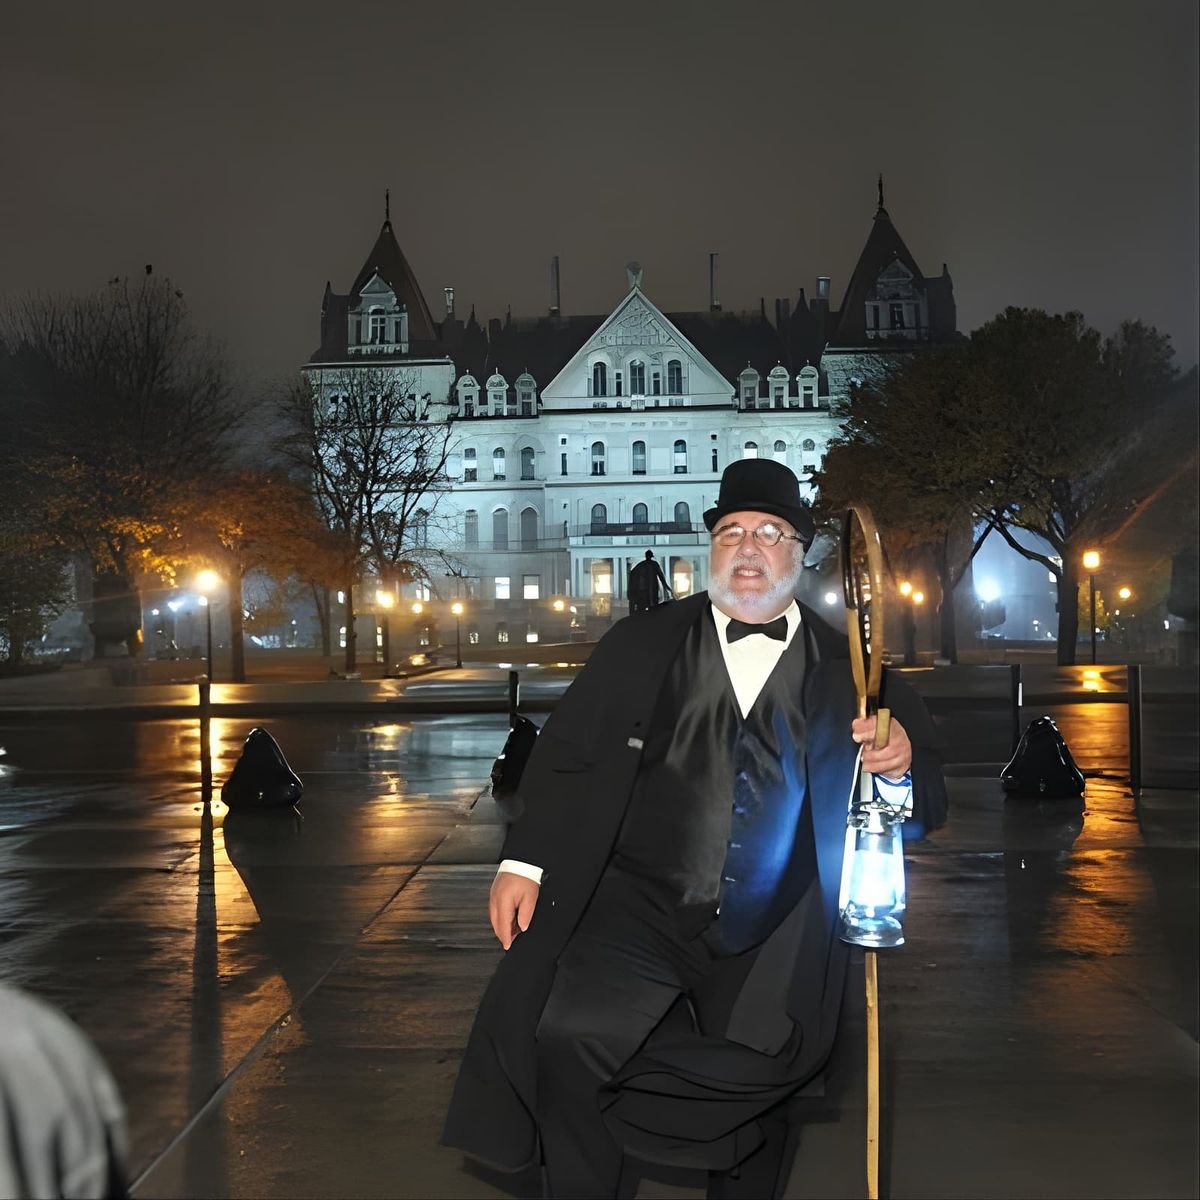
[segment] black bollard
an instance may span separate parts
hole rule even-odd
[[[1053,720],[1046,715],[1032,721],[1021,738],[1015,754],[1001,773],[1002,786],[1009,795],[1039,799],[1059,799],[1082,796],[1085,786],[1085,778],[1075,763],[1066,743]]]
[[[248,734],[242,754],[222,788],[222,799],[231,811],[236,809],[288,807],[294,805],[302,796],[303,784],[290,767],[277,743],[265,729],[256,727]]]

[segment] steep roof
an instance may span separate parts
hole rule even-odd
[[[893,224],[881,198],[870,234],[849,281],[839,312],[839,318],[830,340],[835,345],[862,345],[866,340],[866,301],[880,274],[897,259],[912,273],[919,285],[924,283],[922,272]]]
[[[412,269],[397,242],[390,219],[385,219],[376,242],[359,272],[349,292],[349,304],[353,306],[362,290],[376,273],[393,289],[399,303],[407,307],[409,335],[411,342],[433,342],[437,336],[432,316]]]

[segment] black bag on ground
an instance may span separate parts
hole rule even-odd
[[[1085,780],[1055,722],[1047,715],[1032,721],[1025,731],[1012,758],[1001,773],[1002,786],[1009,795],[1037,798],[1060,798],[1082,796],[1085,786]]]
[[[247,736],[241,756],[222,787],[221,795],[224,802],[231,810],[238,808],[268,808],[294,805],[302,795],[303,785],[298,776],[293,772],[274,738],[262,727],[254,727]]]

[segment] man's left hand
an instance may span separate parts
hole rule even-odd
[[[910,769],[912,761],[912,746],[907,734],[900,722],[891,718],[888,741],[884,747],[876,749],[874,743],[877,717],[873,715],[865,718],[857,718],[852,721],[852,736],[854,741],[863,745],[862,763],[863,769],[893,781],[900,781]]]

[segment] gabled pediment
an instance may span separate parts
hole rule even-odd
[[[688,394],[709,396],[733,396],[734,388],[673,323],[634,285],[610,315],[576,352],[543,391],[545,401],[576,402],[587,395],[587,381],[596,362],[603,362],[610,372],[627,371],[630,364],[640,364],[644,370],[647,394],[654,373],[658,373],[663,394],[667,394],[667,367],[673,361],[678,361],[689,380]],[[618,397],[610,390],[608,398],[613,404],[619,399],[630,400],[627,387],[625,396]]]
[[[377,300],[384,298],[395,299],[395,292],[391,285],[376,272],[370,278],[364,286],[360,289],[359,294],[362,298]]]

